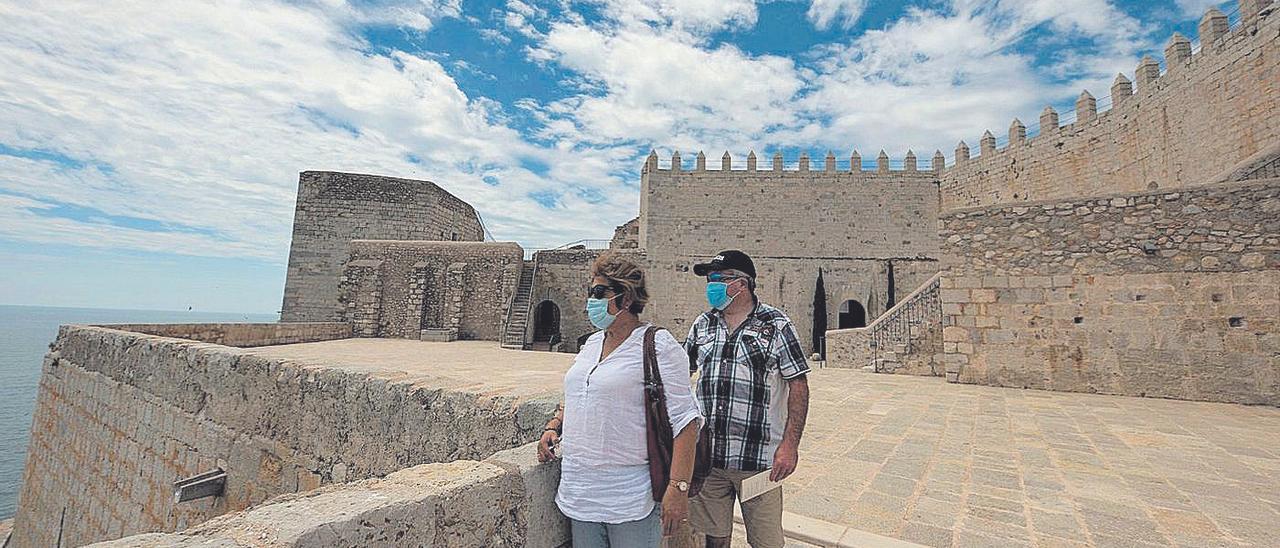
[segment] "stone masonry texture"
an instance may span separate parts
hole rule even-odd
[[[351,336],[351,325],[345,322],[314,322],[310,323],[217,323],[195,324],[116,324],[99,326],[124,331],[199,341],[236,347],[250,347],[320,341],[347,338]]]
[[[1140,85],[1131,97],[1111,97],[1112,107],[1094,117],[1083,116],[1067,126],[1041,128],[1039,135],[1019,144],[948,167],[940,176],[942,209],[1155,189],[1167,190],[1213,182],[1221,172],[1280,140],[1280,40],[1280,18],[1273,13],[1256,25],[1241,25],[1221,38],[1206,40],[1198,52],[1185,61],[1166,61],[1166,72],[1147,85]]]
[[[143,532],[179,530],[221,514],[255,505],[275,495],[381,475],[419,464],[482,457],[533,439],[554,409],[554,402],[519,398],[501,393],[484,394],[462,385],[449,389],[415,384],[406,376],[374,377],[360,371],[318,367],[292,360],[259,356],[258,351],[94,327],[65,326],[46,358],[33,421],[32,435],[11,548],[54,546],[60,535],[66,547]],[[226,493],[222,497],[174,505],[171,492],[173,481],[220,467],[229,472]]]
[[[406,468],[384,478],[326,487],[311,492],[288,495],[247,511],[219,517],[180,533],[142,535],[93,545],[99,548],[118,547],[157,548],[210,546],[237,547],[308,547],[331,546],[389,547],[416,546],[463,547],[523,547],[523,525],[516,518],[520,492],[519,477],[491,464],[469,461],[457,461]]]
[[[705,309],[704,282],[690,272],[693,264],[707,260],[723,249],[739,249],[751,255],[758,271],[758,294],[764,301],[783,309],[792,319],[807,350],[812,349],[813,302],[818,270],[822,268],[827,297],[828,326],[835,327],[841,302],[854,299],[866,308],[869,321],[888,307],[888,263],[893,262],[895,298],[903,297],[937,272],[940,243],[937,236],[938,193],[935,173],[918,171],[852,172],[824,171],[678,171],[658,168],[654,157],[641,177],[640,247],[647,253],[651,303],[650,320],[669,327],[682,339],[694,318]]]
[[[1161,192],[1118,195],[947,212],[942,218],[948,270],[942,281],[945,361],[961,382],[1159,397],[1280,405],[1280,178]]]
[[[420,338],[423,330],[439,329],[453,332],[453,338],[495,340],[499,337],[508,304],[519,281],[523,252],[515,243],[356,240],[351,243],[351,256],[344,264],[339,286],[339,303],[342,307],[344,319],[352,323],[356,336],[375,337]]]
[[[559,461],[537,464],[534,443],[499,452],[482,462],[466,461],[422,465],[395,472],[387,477],[325,487],[305,493],[283,495],[252,509],[220,517],[178,533],[139,535],[92,545],[98,548],[118,547],[273,546],[357,546],[366,547],[437,546],[453,548],[479,548],[493,546],[522,546],[528,548],[557,548],[570,544],[568,521],[554,504],[559,477]]]
[[[535,266],[534,282],[530,303],[532,312],[527,325],[526,339],[531,341],[538,322],[536,311],[547,302],[553,303],[559,311],[561,336],[565,351],[577,351],[579,340],[595,332],[596,328],[590,324],[585,312],[586,294],[590,279],[590,266],[603,251],[584,249],[538,251],[534,256]],[[622,250],[618,252],[644,266],[645,256],[632,250]],[[649,320],[649,313],[642,314],[642,320]]]
[[[1280,408],[953,384],[932,378],[824,368],[810,374],[810,410],[797,470],[784,487],[786,511],[938,548],[986,547],[1273,548],[1280,537],[1280,439]]]
[[[357,239],[476,241],[484,240],[483,227],[474,208],[431,182],[380,176],[320,171],[308,171],[300,173],[291,246],[281,316],[283,322],[337,321],[340,313],[337,301],[338,281],[343,263],[349,257],[349,241]]]
[[[813,371],[812,409],[800,466],[788,486],[787,511],[932,546],[1272,546],[1280,535],[1280,454],[1275,447],[1280,387],[1280,3],[1245,0],[1235,28],[1213,12],[1200,24],[1201,48],[1173,39],[1163,64],[1146,58],[1132,79],[1119,77],[1109,100],[1082,93],[1075,122],[1059,127],[1057,113],[1046,108],[1038,132],[1014,123],[1007,148],[984,135],[976,159],[959,147],[955,164],[921,172],[913,153],[897,171],[882,152],[875,171],[837,170],[832,156],[819,168],[802,155],[797,170],[759,166],[753,154],[742,171],[726,155],[715,171],[700,153],[692,171],[677,159],[664,170],[652,154],[642,167],[639,217],[617,228],[610,244],[644,262],[653,299],[644,317],[682,337],[706,301],[690,266],[732,247],[756,258],[760,298],[786,311],[811,349],[816,278],[824,277],[828,328],[835,328],[841,303],[857,300],[871,321],[923,285],[935,295],[941,329],[921,335],[921,346],[942,350],[907,357],[902,369],[971,385],[829,367]],[[63,326],[44,361],[19,507],[8,548],[72,546],[132,535],[113,546],[314,546],[318,545],[563,546],[568,536],[552,500],[559,468],[531,463],[529,446],[554,410],[567,361],[550,354],[518,353],[483,342],[424,343],[413,338],[498,339],[525,261],[517,245],[487,243],[477,210],[431,182],[332,172],[300,173],[282,315],[283,324]],[[599,251],[572,249],[535,253],[531,306],[555,302],[566,350],[591,330],[581,309],[588,267]],[[171,483],[218,467],[229,472],[224,496],[176,505]],[[862,355],[869,332],[838,335],[836,355]]]

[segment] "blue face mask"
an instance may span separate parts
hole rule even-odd
[[[727,291],[728,283],[724,282],[708,282],[706,288],[706,295],[709,305],[716,310],[723,310],[729,306],[735,296],[728,296]]]
[[[608,309],[609,302],[613,299],[593,298],[587,298],[586,310],[589,320],[597,329],[603,330],[608,328],[616,318],[616,314],[609,314]]]

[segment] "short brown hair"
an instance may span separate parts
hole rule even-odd
[[[646,288],[644,270],[630,258],[614,252],[606,252],[599,256],[591,266],[591,277],[605,277],[611,286],[621,290],[621,294],[631,298],[632,304],[627,308],[634,314],[641,314],[650,299]]]

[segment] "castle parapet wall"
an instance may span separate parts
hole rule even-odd
[[[352,337],[351,326],[345,322],[300,322],[296,323],[199,323],[177,324],[115,324],[98,326],[117,330],[217,344],[241,348],[323,341]]]
[[[267,357],[283,348],[240,348],[91,326],[64,326],[44,361],[16,518],[9,548],[82,545],[139,533],[182,530],[224,513],[239,511],[278,495],[384,475],[419,464],[482,458],[534,439],[555,408],[554,390],[547,390],[545,401],[535,387],[522,396],[499,390],[488,394],[474,383],[433,384],[428,376],[332,365],[318,360]],[[175,503],[173,482],[216,469],[228,472],[222,496]],[[452,366],[443,357],[439,368]]]
[[[1098,100],[1086,90],[1077,98],[1071,124],[1060,125],[1058,113],[1050,106],[1042,112],[1038,130],[1032,134],[1015,118],[1002,149],[989,131],[983,136],[980,156],[970,157],[969,146],[962,141],[957,147],[953,164],[940,171],[941,206],[943,210],[1026,201],[1047,200],[1154,189],[1167,190],[1213,182],[1215,174],[1280,141],[1280,46],[1280,11],[1273,2],[1249,0],[1240,3],[1242,23],[1230,30],[1227,16],[1212,8],[1199,23],[1199,49],[1186,38],[1175,33],[1165,50],[1165,72],[1155,58],[1145,57],[1137,64],[1134,80],[1118,74],[1109,96]],[[1110,105],[1100,113],[1099,104]]]
[[[668,162],[661,161],[655,150],[651,152],[642,168],[642,173],[663,172],[669,173],[714,174],[730,177],[753,173],[765,173],[785,177],[789,174],[793,177],[809,173],[853,175],[844,180],[856,180],[858,176],[892,173],[912,174],[922,172],[921,167],[915,152],[909,149],[901,159],[892,159],[886,151],[880,150],[876,159],[864,159],[855,148],[847,159],[838,159],[833,151],[828,151],[820,164],[813,162],[807,152],[803,152],[792,162],[788,162],[781,152],[775,152],[768,166],[761,164],[754,151],[750,151],[743,162],[736,162],[728,151],[724,152],[716,168],[708,168],[705,153],[698,152],[691,167],[678,151],[673,152]],[[940,151],[936,151],[930,165],[924,170],[929,172],[940,171],[944,168],[945,160]]]
[[[392,473],[386,477],[324,487],[307,493],[283,495],[261,505],[238,513],[222,516],[178,533],[146,534],[91,545],[95,548],[169,548],[217,546],[256,546],[254,540],[268,538],[279,547],[344,546],[378,547],[443,546],[454,548],[519,547],[530,548],[558,548],[570,545],[569,523],[553,502],[561,474],[559,461],[537,464],[533,443],[496,454],[483,461],[461,461],[421,465]]]

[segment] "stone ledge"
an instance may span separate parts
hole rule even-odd
[[[791,539],[824,547],[839,548],[925,548],[923,545],[859,530],[840,524],[825,521],[785,511],[782,516],[784,535],[787,539]],[[734,505],[734,521],[738,524],[743,524],[740,506]]]
[[[457,461],[449,463],[422,465],[396,472],[383,478],[325,487],[307,493],[284,495],[262,505],[238,513],[221,516],[180,533],[139,535],[92,545],[101,548],[165,548],[205,546],[247,547],[358,546],[524,546],[523,523],[513,517],[522,492],[519,476],[493,464],[471,461]]]
[[[309,492],[282,495],[254,508],[214,518],[180,533],[148,533],[91,545],[100,548],[171,548],[205,546],[240,547],[282,547],[331,545],[376,546],[439,545],[455,547],[522,546],[529,548],[561,548],[571,544],[568,521],[561,515],[554,501],[560,474],[559,460],[540,464],[536,458],[536,442],[494,454],[483,462],[459,461],[422,465],[395,472],[383,478],[323,487]]]
[[[344,322],[288,322],[284,323],[196,323],[174,324],[106,324],[92,326],[162,337],[184,339],[242,348],[311,342],[348,338],[352,336],[351,326]]]

